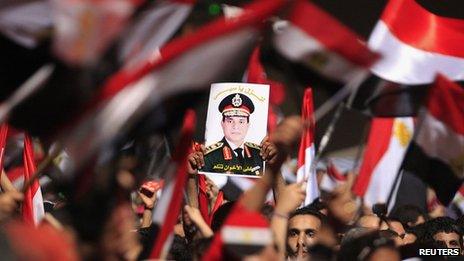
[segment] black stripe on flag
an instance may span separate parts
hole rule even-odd
[[[462,183],[462,180],[455,176],[450,166],[438,159],[429,157],[422,149],[419,145],[412,141],[409,146],[408,150],[403,163],[402,169],[409,171],[419,177],[432,188],[433,188],[440,202],[446,206],[451,202]]]

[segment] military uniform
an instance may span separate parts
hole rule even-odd
[[[225,137],[220,141],[211,145],[206,148],[206,152],[204,156],[205,165],[200,171],[207,172],[220,173],[239,174],[259,176],[263,174],[263,160],[259,154],[261,149],[259,145],[249,142],[244,142],[239,150],[233,151]],[[218,107],[219,112],[225,117],[246,117],[248,122],[250,114],[254,112],[254,105],[250,98],[243,94],[239,93],[235,93],[229,95],[222,100]]]
[[[231,148],[231,147],[224,137],[221,141],[211,145],[206,148],[206,152],[204,158],[205,166],[200,170],[205,172],[222,173],[235,174],[254,175],[259,176],[263,174],[263,161],[260,155],[260,146],[250,142],[245,142],[243,146],[243,157],[238,156]]]

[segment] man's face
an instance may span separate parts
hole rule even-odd
[[[317,234],[321,227],[321,221],[316,217],[312,215],[297,215],[289,220],[287,240],[287,248],[289,252],[288,255],[291,258],[301,259],[307,257],[307,247],[313,245],[317,242]]]
[[[237,146],[241,146],[243,143],[248,130],[249,125],[248,120],[246,117],[234,116],[226,116],[222,122],[221,123],[222,128],[226,139],[232,142]]]
[[[462,249],[460,243],[459,236],[458,234],[454,232],[450,233],[442,232],[438,232],[440,233],[436,233],[433,237],[436,241],[440,241],[444,243],[445,243],[448,248],[459,248],[460,250]]]

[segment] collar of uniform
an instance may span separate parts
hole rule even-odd
[[[242,148],[242,156],[245,156],[243,155],[244,151],[244,144],[243,142],[241,146],[237,146],[229,140],[226,138],[225,138],[230,147],[236,156],[237,152],[235,152],[235,149],[240,148]]]

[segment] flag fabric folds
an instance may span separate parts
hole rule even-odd
[[[359,174],[354,184],[353,191],[356,195],[364,199],[364,204],[369,207],[377,203],[386,203],[401,165],[402,161],[413,135],[414,127],[414,118],[406,117],[404,118],[373,118],[367,144]]]
[[[36,179],[27,189],[24,193],[24,201],[22,207],[22,213],[24,221],[33,224],[38,225],[41,220],[44,216],[44,208],[42,194],[38,180]],[[23,155],[24,167],[24,180],[27,181],[32,177],[36,170],[34,159],[34,149],[31,137],[27,134],[25,134],[24,143],[24,151]]]
[[[453,80],[464,80],[464,45],[460,44],[464,41],[464,20],[436,15],[423,7],[415,0],[390,0],[368,41],[369,47],[382,54],[383,59],[374,65],[370,70],[375,74],[383,79],[394,82],[408,85],[431,83],[434,79],[435,75],[438,71]]]
[[[165,259],[173,238],[173,228],[177,222],[177,218],[179,214],[184,194],[184,189],[188,176],[186,169],[187,169],[187,157],[195,127],[196,121],[196,117],[193,110],[187,111],[185,116],[180,139],[175,152],[173,155],[173,162],[176,166],[176,169],[165,180],[165,185],[162,197],[157,204],[153,216],[153,222],[160,227],[160,231],[156,239],[149,258],[161,259]]]
[[[379,56],[368,48],[355,33],[309,1],[301,0],[297,0],[289,16],[289,20],[281,23],[276,30],[273,39],[273,43],[276,49],[285,57],[291,61],[301,63],[306,66],[333,80],[347,83],[356,75],[370,67],[377,59]]]
[[[212,82],[233,80],[235,76],[243,75],[249,56],[259,37],[262,27],[262,22],[277,12],[288,2],[283,0],[272,1],[257,1],[247,7],[241,15],[230,21],[222,18],[204,26],[195,32],[174,40],[164,46],[160,51],[160,58],[148,61],[136,68],[123,69],[108,80],[88,111],[87,117],[83,116],[71,131],[66,132],[64,144],[77,167],[90,158],[97,149],[132,126],[138,119],[166,97],[183,92],[207,88]]]
[[[442,75],[438,75],[433,86],[429,92],[426,104],[423,108],[417,126],[417,132],[409,147],[403,163],[403,169],[411,172],[418,176],[434,189],[440,202],[445,205],[449,204],[462,184],[464,173],[464,106],[464,89],[457,84],[451,81]]]
[[[313,202],[319,195],[319,191],[317,183],[316,174],[316,168],[311,168],[313,161],[315,157],[315,151],[316,151],[314,142],[315,126],[313,111],[313,103],[312,90],[311,88],[307,88],[304,95],[302,109],[302,119],[309,122],[309,126],[305,130],[301,138],[298,156],[297,182],[306,181],[306,197],[303,205],[307,205]]]
[[[137,19],[135,23],[126,30],[127,34],[120,45],[119,52],[119,59],[127,65],[132,66],[145,60],[152,59],[159,54],[159,48],[163,46],[176,32],[187,18],[194,6],[196,0],[163,0],[154,3],[144,11]]]

